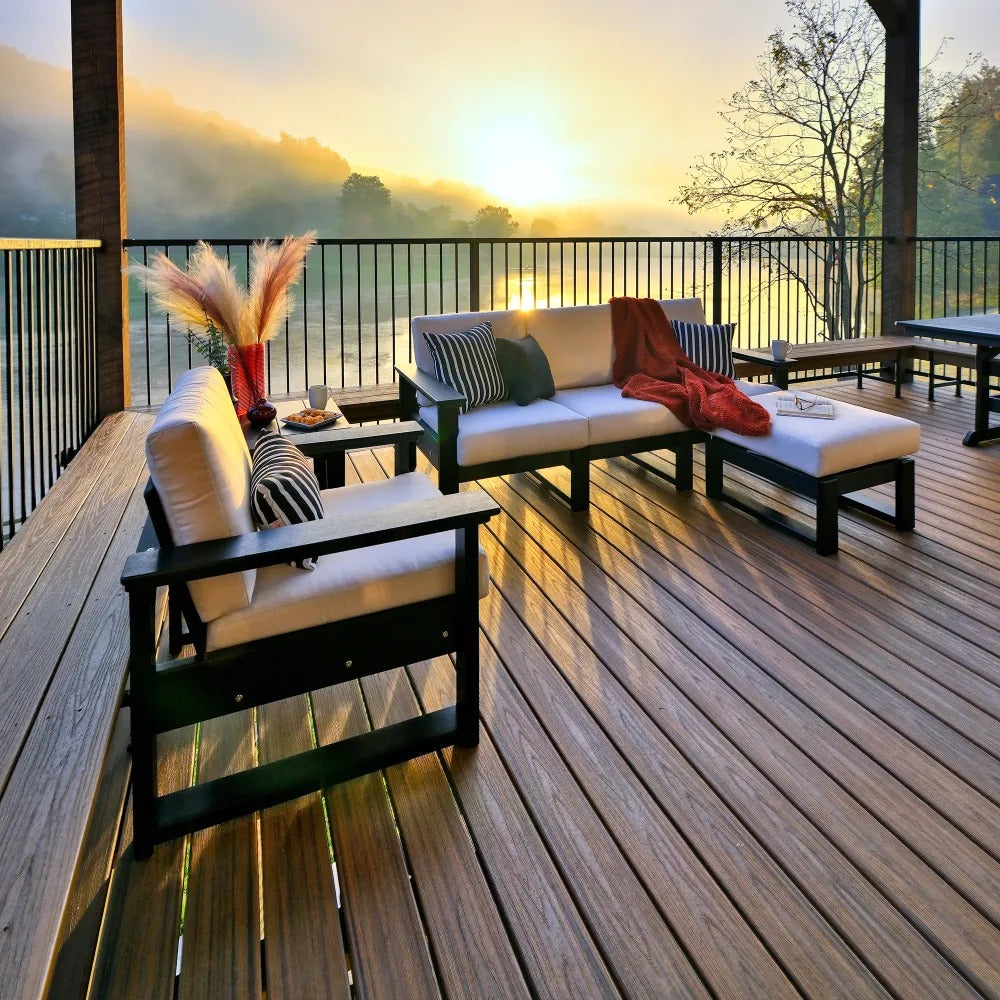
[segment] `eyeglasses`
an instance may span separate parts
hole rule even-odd
[[[817,404],[818,400],[816,397],[811,398],[805,397],[794,394],[793,395],[794,404],[798,410],[806,410],[810,409]]]

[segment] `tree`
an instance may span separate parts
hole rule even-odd
[[[953,83],[932,128],[928,131],[922,151],[921,229],[937,235],[951,233],[990,235],[1000,233],[1000,68],[983,62],[974,75],[960,78]]]
[[[727,233],[778,236],[794,235],[831,238],[807,245],[819,280],[803,281],[798,268],[775,244],[755,244],[774,280],[799,280],[831,340],[854,335],[862,329],[863,285],[873,276],[866,274],[864,255],[852,252],[847,237],[865,237],[871,232],[881,186],[884,33],[870,6],[862,0],[785,0],[793,27],[770,34],[766,53],[757,62],[758,75],[728,100],[721,114],[728,130],[726,149],[696,162],[679,199],[690,211],[722,207],[728,212]]]
[[[349,235],[369,235],[383,231],[389,219],[391,207],[391,193],[377,175],[363,175],[353,171],[344,181],[339,200],[342,231]]]
[[[506,237],[514,235],[520,226],[507,207],[489,204],[479,209],[471,223],[470,230],[472,235],[478,237]]]

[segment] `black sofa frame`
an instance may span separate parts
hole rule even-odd
[[[519,456],[499,461],[468,466],[459,465],[457,457],[458,420],[464,395],[414,366],[398,366],[401,417],[405,420],[416,421],[424,431],[416,445],[437,470],[439,488],[443,494],[456,493],[461,483],[521,472],[534,473],[540,482],[566,502],[572,511],[586,511],[589,507],[590,474],[589,467],[592,460],[611,457],[624,457],[674,484],[679,493],[693,489],[693,445],[708,440],[707,433],[692,430],[588,446],[584,448]],[[538,469],[564,465],[570,472],[571,489],[569,496],[536,473]],[[654,450],[671,450],[675,456],[675,473],[671,475],[635,456]],[[420,405],[434,405],[438,412],[438,427],[434,428],[420,417]],[[418,403],[418,394],[427,401]]]
[[[450,745],[476,746],[479,736],[479,527],[500,510],[493,500],[480,491],[427,499],[379,510],[190,545],[174,546],[157,493],[151,484],[145,489],[151,524],[137,552],[127,560],[121,580],[128,594],[130,613],[129,694],[133,787],[134,851],[137,858],[149,858],[155,844]],[[211,652],[205,650],[205,629],[189,596],[188,581],[446,531],[456,532],[455,594]],[[157,736],[170,730],[451,652],[456,661],[456,701],[453,706],[209,782],[161,796],[157,793]],[[171,649],[192,641],[196,654],[157,663],[156,597],[158,587],[170,588]],[[397,473],[413,467],[412,443],[419,429],[404,424],[396,441]],[[363,445],[364,432],[332,437],[326,455]],[[317,648],[341,650],[339,662],[331,664],[312,655]],[[382,444],[392,443],[392,428],[377,428],[375,436]],[[149,534],[155,534],[160,547],[147,549]],[[183,616],[188,632],[179,632]]]

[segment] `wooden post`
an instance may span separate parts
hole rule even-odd
[[[918,0],[895,0],[895,4],[871,3],[886,27],[883,202],[883,235],[887,241],[883,248],[882,297],[882,334],[892,335],[897,320],[915,317],[916,300],[916,249],[912,239],[917,233],[920,5]]]
[[[98,394],[98,406],[101,417],[124,408],[131,403],[127,280],[123,272],[126,260],[122,242],[127,232],[125,173],[122,32],[122,0],[71,0],[72,63],[77,237],[102,240],[103,247],[97,254],[95,279]]]

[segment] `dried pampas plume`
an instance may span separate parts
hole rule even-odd
[[[301,276],[308,250],[315,242],[315,230],[300,237],[287,237],[279,244],[269,241],[253,244],[250,257],[251,279],[249,293],[241,286],[227,261],[205,242],[199,242],[184,271],[163,253],[155,256],[149,265],[134,264],[126,269],[127,273],[140,277],[158,305],[166,312],[189,326],[207,330],[214,327],[231,347],[243,347],[269,340],[276,334],[290,304],[289,289]]]
[[[308,250],[315,243],[316,233],[312,231],[299,237],[287,237],[278,245],[268,242],[254,244],[251,253],[251,279],[247,311],[252,335],[256,342],[265,342],[274,336],[282,319],[286,316],[290,303],[290,286],[298,280],[302,272]]]

